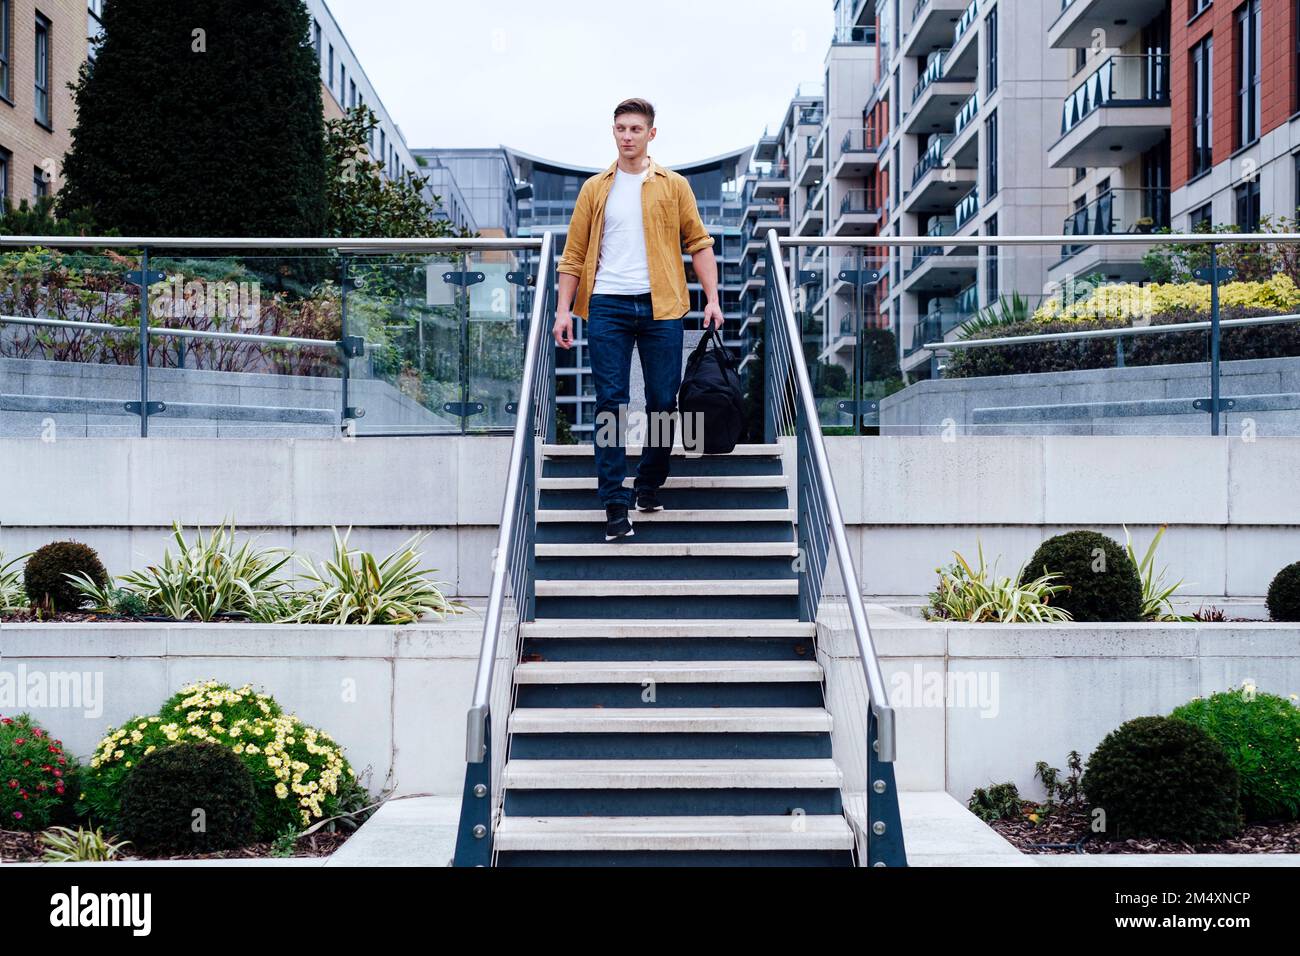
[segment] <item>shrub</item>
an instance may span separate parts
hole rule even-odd
[[[250,540],[235,548],[235,525],[232,520],[215,529],[205,537],[202,527],[198,528],[194,542],[186,542],[181,524],[173,523],[174,554],[170,549],[159,564],[120,577],[124,590],[140,594],[149,611],[181,620],[211,621],[218,616],[230,614],[252,616],[260,605],[271,600],[277,592],[289,585],[287,581],[276,579],[275,575],[291,558],[280,549],[260,549]]]
[[[108,582],[108,575],[96,552],[87,545],[74,541],[61,541],[48,544],[38,549],[28,558],[24,571],[24,588],[31,604],[56,612],[76,611],[80,606],[82,599],[80,592],[68,575],[81,575],[102,587]]]
[[[128,845],[130,841],[117,841],[105,836],[101,827],[92,831],[79,826],[74,830],[68,827],[55,826],[40,834],[40,842],[43,848],[42,861],[49,863],[76,862],[102,862],[112,860]]]
[[[287,619],[300,623],[349,624],[403,624],[417,621],[426,614],[460,613],[462,603],[446,599],[435,581],[427,577],[433,570],[417,567],[422,554],[414,550],[425,535],[415,535],[402,544],[397,551],[378,561],[371,553],[347,548],[347,538],[350,531],[342,536],[334,528],[334,556],[317,567],[308,560],[303,560],[305,577],[310,585],[296,596],[301,605]]]
[[[1054,596],[1065,590],[1064,586],[1052,583],[1058,575],[1049,574],[1027,581],[1020,580],[1023,570],[1013,577],[996,577],[996,563],[993,568],[986,567],[981,545],[979,549],[978,567],[973,568],[960,553],[954,552],[955,563],[939,570],[940,578],[937,590],[929,595],[928,618],[977,622],[986,621],[1009,622],[1046,622],[1070,620],[1069,612],[1048,603]]]
[[[1125,548],[1127,555],[1138,572],[1141,588],[1141,615],[1143,620],[1168,621],[1190,621],[1196,618],[1175,614],[1171,599],[1183,584],[1181,579],[1173,585],[1165,585],[1166,567],[1157,572],[1155,568],[1155,553],[1168,526],[1162,525],[1152,539],[1143,555],[1139,559],[1126,525],[1124,529],[1126,539]]]
[[[1057,605],[1068,611],[1074,620],[1088,622],[1138,621],[1142,619],[1142,585],[1133,562],[1121,547],[1109,537],[1092,531],[1077,530],[1050,538],[1037,549],[1022,573],[1022,585],[1036,575],[1054,573],[1059,575],[1059,582],[1070,589],[1057,599]]]
[[[1267,591],[1266,605],[1271,621],[1300,621],[1300,562],[1296,562],[1281,569],[1273,579]]]
[[[1171,716],[1198,726],[1220,744],[1239,775],[1242,812],[1248,820],[1295,819],[1300,816],[1300,712],[1290,699],[1249,689],[1217,693],[1207,698],[1198,698],[1175,709]]]
[[[1219,743],[1196,725],[1168,717],[1152,716],[1130,720],[1106,736],[1090,757],[1081,783],[1091,810],[1102,811],[1102,831],[1109,839],[1158,838],[1195,842],[1219,839],[1237,832],[1241,827],[1238,774]]]
[[[252,776],[258,803],[255,830],[258,840],[271,840],[287,826],[303,827],[336,813],[354,775],[339,746],[326,733],[303,724],[295,715],[285,714],[273,698],[246,685],[236,689],[212,680],[186,686],[165,703],[157,715],[131,718],[120,728],[112,728],[99,744],[85,773],[77,810],[116,829],[121,823],[121,783],[133,766],[152,753],[184,740],[221,743],[242,759]]]
[[[252,776],[240,757],[218,742],[181,742],[145,755],[120,784],[121,830],[145,855],[214,851],[243,847],[253,841],[257,803]]]
[[[37,830],[60,818],[71,803],[66,790],[76,785],[76,760],[64,752],[62,742],[52,738],[25,713],[14,717],[0,716],[0,829]]]
[[[987,790],[983,788],[975,788],[968,804],[968,808],[973,814],[986,822],[1018,818],[1022,812],[1022,800],[1014,783],[1008,782],[990,786]]]

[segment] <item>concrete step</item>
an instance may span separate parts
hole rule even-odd
[[[817,682],[823,680],[822,668],[816,661],[698,661],[624,662],[592,661],[524,662],[517,665],[514,672],[516,684],[610,684],[619,683],[642,684],[648,681],[659,683],[764,683]]]
[[[503,817],[495,833],[495,849],[500,852],[537,851],[776,851],[787,850],[851,850],[854,845],[853,835],[845,819],[839,815],[776,816],[634,817]]]
[[[574,598],[599,597],[663,597],[711,595],[724,596],[786,596],[799,594],[798,579],[723,580],[599,580],[545,579],[535,581],[535,594],[537,598],[551,597]],[[620,547],[622,543],[611,543],[609,547]]]
[[[666,489],[766,489],[786,487],[786,477],[782,474],[769,475],[718,475],[696,476],[669,476],[660,488]],[[595,491],[598,487],[598,480],[594,475],[577,477],[542,477],[538,479],[538,487],[540,491],[587,490]],[[624,487],[632,487],[634,479],[630,477],[624,480]]]
[[[766,638],[803,638],[816,636],[816,622],[773,619],[670,620],[656,619],[576,619],[539,620],[521,624],[524,638],[555,639],[609,638],[614,639],[660,638],[666,639],[747,637]]]
[[[769,759],[569,760],[509,760],[504,767],[503,786],[508,789],[568,790],[573,789],[792,789],[840,788],[843,774],[831,759]]]
[[[543,543],[534,545],[536,557],[565,558],[655,557],[711,557],[758,558],[765,557],[794,558],[800,552],[795,542],[656,542],[650,543],[620,542],[616,548],[611,548],[607,542],[591,543]],[[632,517],[634,524],[640,520],[642,513],[637,511]]]
[[[782,448],[779,444],[738,444],[729,455],[716,455],[704,456],[701,452],[692,451],[688,452],[682,445],[674,445],[672,452],[672,456],[722,458],[733,457],[780,457]],[[579,457],[594,458],[594,445],[590,443],[573,445],[544,444],[541,450],[546,457]],[[638,456],[642,454],[644,445],[628,445],[625,449],[627,456]]]
[[[794,509],[685,509],[654,512],[636,512],[633,516],[634,522],[773,522],[790,523],[794,521]],[[537,520],[544,523],[605,522],[607,517],[603,510],[538,509]]]
[[[613,733],[643,734],[651,733],[828,733],[833,722],[829,712],[821,707],[647,708],[607,708],[520,708],[511,713],[509,731],[516,734]]]

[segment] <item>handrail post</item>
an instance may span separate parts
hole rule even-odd
[[[347,253],[340,253],[340,324],[339,353],[341,364],[341,394],[340,427],[341,432],[346,432],[348,420],[350,381],[350,358],[346,350],[345,344],[348,340],[347,300],[349,272]]]
[[[867,865],[874,867],[898,867],[907,865],[897,785],[893,764],[879,759],[879,724],[875,713],[869,706],[867,717],[868,722],[867,749],[867,819],[869,830],[867,841]]]
[[[1218,436],[1220,428],[1220,334],[1219,271],[1218,267],[1217,244],[1211,243],[1209,247],[1211,292],[1211,321],[1210,340],[1211,354],[1210,361],[1211,391],[1210,398],[1211,436]]]
[[[490,866],[493,846],[491,772],[492,763],[491,742],[491,717],[489,713],[481,718],[483,722],[482,757],[480,762],[468,762],[462,799],[461,816],[454,852],[453,865],[459,867]]]
[[[140,352],[140,437],[148,437],[149,396],[148,381],[149,319],[149,274],[150,268],[148,247],[144,246],[141,253],[140,268],[139,302]]]

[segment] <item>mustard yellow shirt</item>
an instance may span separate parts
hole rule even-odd
[[[642,210],[654,319],[678,319],[691,311],[682,252],[693,254],[714,244],[699,215],[694,194],[685,176],[661,166],[648,156],[650,162],[648,174],[642,187]],[[559,271],[580,278],[572,313],[586,319],[599,259],[600,244],[603,233],[605,204],[612,187],[617,166],[616,160],[606,170],[587,179],[581,187],[569,225],[563,255],[557,267]]]

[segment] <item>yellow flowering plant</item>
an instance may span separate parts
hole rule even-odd
[[[204,741],[222,744],[240,756],[252,775],[258,799],[256,830],[258,840],[271,840],[288,826],[298,830],[340,812],[346,796],[357,788],[356,776],[339,747],[328,734],[304,724],[296,715],[286,714],[271,696],[254,691],[250,685],[232,689],[229,685],[210,680],[188,685],[170,698],[156,715],[132,718],[118,728],[109,728],[81,776],[81,791],[77,804],[78,813],[113,827],[117,825],[120,808],[120,785],[140,759],[154,751],[184,741]]]

